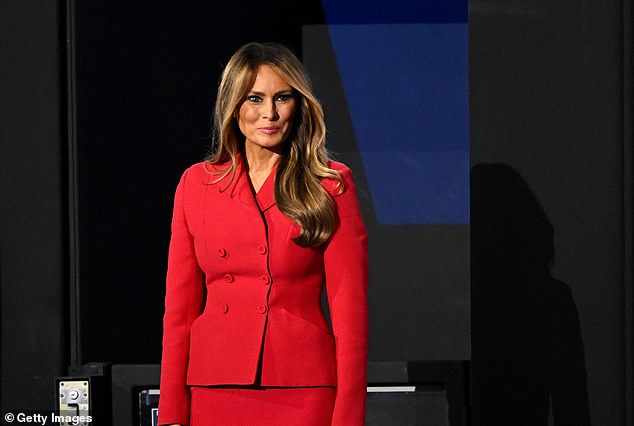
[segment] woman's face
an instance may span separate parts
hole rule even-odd
[[[296,106],[296,101],[291,87],[274,71],[270,67],[263,65],[258,70],[254,84],[239,110],[238,121],[239,129],[245,137],[245,150],[265,149],[280,153],[282,145],[287,138],[292,129],[293,119]]]

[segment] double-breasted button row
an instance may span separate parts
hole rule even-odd
[[[271,281],[270,277],[267,275],[263,275],[258,278],[259,282],[265,285],[269,285]],[[228,273],[224,275],[224,281],[228,283],[230,283],[234,282],[234,276]]]
[[[265,304],[261,304],[253,308],[257,313],[261,314],[265,314],[268,310],[268,306]],[[223,304],[218,307],[220,312],[226,315],[229,311],[229,307],[227,304]]]
[[[264,255],[268,254],[268,249],[266,245],[259,245],[256,250],[259,254]],[[226,257],[227,253],[227,252],[225,248],[221,247],[217,249],[217,255],[222,258]]]

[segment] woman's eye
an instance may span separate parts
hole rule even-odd
[[[281,94],[276,97],[276,101],[281,102],[287,102],[292,99],[292,95],[288,94]]]
[[[262,100],[259,96],[251,95],[252,96],[247,96],[247,100],[250,102],[254,103],[258,103],[262,102]]]

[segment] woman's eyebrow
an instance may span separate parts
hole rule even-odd
[[[293,92],[292,88],[287,89],[281,90],[275,93],[274,96],[276,96],[282,94],[292,94]],[[258,91],[254,90],[250,90],[252,91],[249,91],[249,95],[256,95],[261,96],[265,96],[267,95],[263,92]]]

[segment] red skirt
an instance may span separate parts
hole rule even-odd
[[[190,426],[271,426],[290,425],[313,426],[331,426],[336,389],[328,387],[302,388],[235,388],[191,387],[191,398]]]

